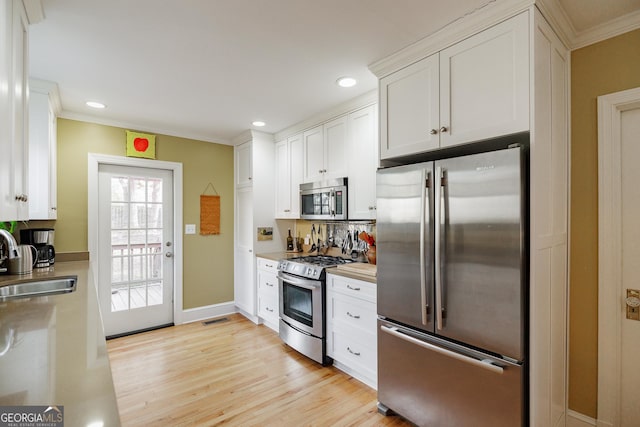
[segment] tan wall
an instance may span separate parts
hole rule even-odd
[[[183,223],[196,224],[199,232],[199,196],[210,181],[221,196],[221,234],[214,236],[184,235],[183,308],[186,309],[233,301],[233,147],[224,145],[157,134],[156,143],[157,159],[183,163]],[[57,252],[79,252],[88,250],[87,231],[87,153],[95,153],[125,156],[125,129],[64,119],[58,119],[58,218],[55,224],[55,246]]]
[[[572,52],[572,95],[571,106],[572,112],[571,195],[570,330],[569,385],[569,408],[594,418],[597,414],[597,372],[598,248],[598,217],[597,112],[597,96],[604,95],[640,86],[640,29]]]

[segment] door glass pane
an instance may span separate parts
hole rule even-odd
[[[283,287],[283,310],[286,315],[310,327],[313,327],[312,306],[312,291],[307,289],[297,287],[284,282]]]
[[[162,180],[157,178],[127,177],[116,177],[111,179],[111,296],[111,311],[121,311],[144,307],[163,303],[163,245]]]

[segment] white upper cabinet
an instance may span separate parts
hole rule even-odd
[[[275,145],[275,169],[276,179],[275,183],[276,187],[276,202],[275,217],[279,219],[296,219],[300,217],[299,186],[303,179],[303,138],[302,134],[298,134],[280,142]]]
[[[303,154],[304,152],[303,182],[311,182],[346,176],[346,163],[347,117],[343,116],[304,132],[303,135]]]
[[[0,39],[0,149],[3,153],[0,157],[0,220],[28,220],[28,214],[28,74],[28,22],[22,1],[3,1],[0,7],[0,31],[3,35]]]
[[[439,148],[439,137],[438,133],[439,125],[439,66],[438,55],[435,54],[409,66],[380,80],[380,98],[382,115],[380,125],[380,154],[382,159],[397,157]]]
[[[405,156],[432,150],[529,130],[529,37],[528,14],[524,13],[514,17],[382,78],[380,82],[381,121],[380,158],[385,159]]]
[[[473,36],[440,52],[440,146],[445,147],[529,130],[529,33],[528,14],[524,13]]]
[[[236,182],[236,186],[240,187],[241,186],[251,185],[252,179],[252,157],[251,142],[247,142],[237,147],[235,151],[235,162]]]
[[[348,214],[348,219],[376,219],[376,172],[378,163],[377,112],[377,105],[372,105],[349,114],[348,119],[348,143],[349,147],[348,178],[349,191]]]
[[[30,80],[29,116],[29,219],[48,220],[57,218],[57,185],[56,168],[57,112],[59,108],[59,97],[56,83],[34,80]]]

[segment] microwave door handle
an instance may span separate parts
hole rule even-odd
[[[336,214],[337,209],[336,202],[335,190],[331,188],[329,196],[330,200],[330,213],[333,218]]]

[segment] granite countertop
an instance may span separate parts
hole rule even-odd
[[[37,278],[77,275],[78,279],[75,293],[12,300],[0,303],[0,390],[0,406],[19,405],[29,405],[64,406],[64,425],[75,426],[102,425],[107,426],[120,426],[120,420],[94,281],[88,261],[56,263],[52,268],[34,269],[33,273],[24,276],[6,275],[0,276],[0,286]]]
[[[304,256],[315,255],[315,253],[302,252],[274,252],[270,253],[260,253],[256,254],[256,257],[262,258],[274,261],[278,261],[281,259],[286,259],[296,257]],[[358,274],[341,270],[335,267],[331,267],[326,270],[327,274],[332,274],[365,281],[375,284],[377,282],[376,277],[374,277],[362,274]],[[335,254],[329,254],[333,255],[340,256]]]

